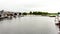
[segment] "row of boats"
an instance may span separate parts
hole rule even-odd
[[[0,15],[0,19],[10,18],[14,17],[15,18],[18,16],[22,16],[20,17],[24,16],[22,14],[18,14],[14,13],[16,14],[10,14],[4,15]]]

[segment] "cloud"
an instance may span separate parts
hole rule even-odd
[[[56,12],[60,11],[60,4],[59,6],[60,0],[0,0],[0,9],[8,10],[17,11],[35,11],[33,10],[38,11],[43,11],[52,12],[50,11],[55,12]]]

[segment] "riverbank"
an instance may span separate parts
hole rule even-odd
[[[18,14],[18,16],[21,15],[35,15],[38,16],[36,15],[45,16],[54,17],[58,15],[58,13],[50,13],[46,12],[34,11],[30,11],[29,13],[25,12],[21,13],[23,12],[13,12],[1,10],[0,13],[0,17],[5,16],[3,17],[8,16],[6,17],[10,16],[11,18],[11,16],[16,17]]]

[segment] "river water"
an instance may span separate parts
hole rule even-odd
[[[55,26],[54,17],[50,17],[40,16],[25,16],[23,17],[19,17],[11,19],[5,19],[1,21],[0,22],[0,34],[58,34],[58,28]]]

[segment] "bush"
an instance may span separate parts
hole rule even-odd
[[[27,15],[26,11],[25,13],[24,11],[23,15]]]
[[[21,13],[18,14],[21,15]]]
[[[14,15],[17,15],[17,13],[14,13]]]
[[[28,13],[31,14],[32,14],[32,12]]]

